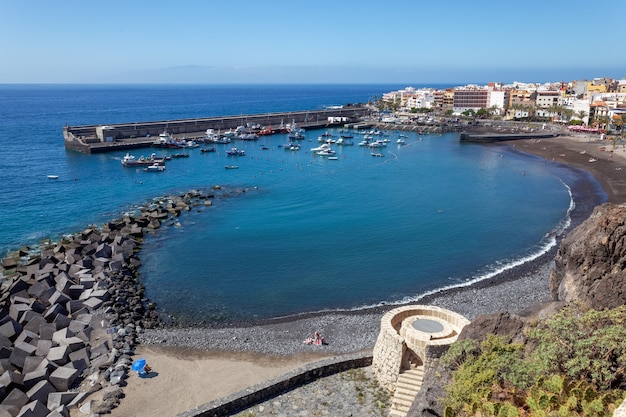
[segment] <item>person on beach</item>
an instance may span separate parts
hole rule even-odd
[[[316,331],[313,338],[307,338],[304,342],[305,344],[309,345],[313,344],[316,345],[324,345],[325,341],[323,337]]]

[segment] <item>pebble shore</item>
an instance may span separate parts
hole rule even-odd
[[[329,354],[345,354],[373,348],[380,328],[380,320],[385,311],[398,306],[394,305],[357,312],[337,312],[309,315],[302,317],[256,325],[224,328],[165,328],[147,329],[139,335],[139,341],[143,344],[195,349],[258,353],[276,355],[290,355],[320,351]],[[495,283],[480,283],[472,286],[450,290],[431,295],[418,302],[441,307],[460,313],[470,320],[481,314],[486,314],[500,311],[521,312],[533,306],[550,300],[549,277],[553,259],[547,254],[538,264],[530,267],[516,279],[508,279]],[[320,331],[328,343],[323,346],[306,345],[303,341],[316,331]]]

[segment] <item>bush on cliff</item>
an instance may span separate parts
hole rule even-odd
[[[456,342],[442,358],[442,365],[454,369],[453,381],[446,389],[448,396],[444,401],[444,416],[453,416],[599,416],[609,415],[624,397],[626,360],[626,306],[599,311],[594,310],[582,311],[574,307],[565,308],[551,319],[541,323],[528,332],[528,344],[524,345],[508,343],[502,338],[492,335],[480,344],[472,339]]]

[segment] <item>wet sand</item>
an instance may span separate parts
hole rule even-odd
[[[382,306],[377,308],[355,312],[337,312],[306,315],[224,328],[196,328],[148,330],[141,337],[142,344],[138,347],[136,357],[145,357],[158,374],[154,379],[140,379],[131,374],[121,405],[110,414],[114,417],[129,416],[174,415],[194,407],[239,391],[261,381],[273,378],[307,363],[327,357],[353,352],[372,350],[378,333],[380,319],[383,313],[394,306]],[[583,174],[577,184],[570,184],[576,205],[572,218],[572,228],[587,218],[595,206],[603,202],[622,203],[626,201],[626,149],[616,149],[611,153],[599,148],[612,149],[611,143],[601,143],[584,136],[562,137],[538,140],[519,140],[484,146],[513,146],[516,150],[543,157],[547,163],[558,163],[589,172],[601,185],[604,191],[598,189],[597,183]],[[487,280],[465,287],[442,291],[423,298],[419,303],[436,305],[454,310],[471,319],[478,315],[505,310],[522,314],[536,305],[549,301],[549,276],[556,248],[539,258]],[[326,346],[319,347],[302,344],[303,339],[311,336],[314,331],[320,331],[330,343]],[[589,158],[598,159],[589,163]]]

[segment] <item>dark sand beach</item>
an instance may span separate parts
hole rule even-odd
[[[112,416],[153,416],[158,409],[161,415],[174,415],[194,407],[239,391],[261,381],[273,378],[312,361],[347,353],[371,350],[376,342],[381,315],[396,305],[357,311],[311,314],[223,328],[179,328],[146,330],[141,335],[137,354],[147,358],[153,368],[159,372],[159,377],[147,381],[130,377],[125,391],[126,399],[113,411]],[[581,171],[576,184],[569,184],[577,207],[571,214],[572,220],[570,230],[588,217],[595,206],[604,202],[623,203],[626,199],[626,149],[612,149],[611,142],[599,143],[595,137],[573,136],[562,136],[556,138],[537,140],[517,140],[484,146],[512,146],[515,150],[544,158],[546,163],[562,164]],[[550,300],[549,277],[557,247],[534,260],[489,279],[468,286],[446,290],[422,298],[419,303],[439,306],[453,310],[471,319],[479,315],[501,311],[524,314],[535,306]],[[303,344],[303,340],[310,336],[317,330],[328,340],[328,345],[320,347]],[[207,375],[218,377],[220,384],[206,384]]]

